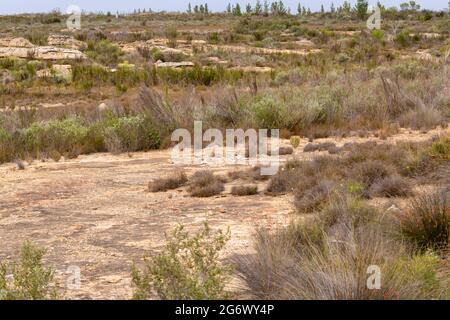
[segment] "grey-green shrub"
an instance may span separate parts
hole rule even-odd
[[[0,262],[0,300],[33,300],[56,299],[58,296],[54,283],[54,269],[45,267],[42,262],[42,258],[46,251],[30,242],[25,242],[22,246],[20,253],[20,260],[10,265]],[[7,276],[10,271],[13,277],[9,280]]]
[[[205,222],[202,229],[192,236],[181,225],[176,227],[168,239],[165,247],[161,253],[152,257],[145,257],[145,265],[141,271],[134,265],[132,269],[132,282],[134,286],[133,299],[149,299],[154,292],[162,299],[169,300],[190,300],[225,299],[230,297],[229,293],[225,291],[225,286],[229,278],[231,270],[230,266],[220,264],[219,259],[219,254],[229,239],[230,235],[221,231],[213,232]]]

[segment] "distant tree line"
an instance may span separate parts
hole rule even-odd
[[[226,7],[226,13],[235,16],[253,15],[262,16],[274,16],[291,15],[291,9],[281,0],[277,1],[257,0],[255,5],[248,3],[243,7],[238,3],[228,3]],[[368,0],[357,0],[354,6],[348,1],[344,1],[342,5],[336,6],[332,1],[328,9],[322,4],[319,12],[313,12],[309,7],[305,7],[301,2],[298,3],[296,13],[299,16],[309,16],[313,14],[320,14],[328,16],[356,16],[361,19],[366,19],[370,13]],[[380,9],[382,13],[387,13],[392,16],[408,14],[420,12],[423,14],[420,18],[427,20],[432,18],[432,11],[428,10],[421,10],[421,6],[415,1],[404,2],[399,5],[400,8],[394,7],[387,8],[378,1],[377,5]],[[192,6],[190,2],[186,11],[189,14],[207,14],[211,13],[207,1],[203,4]],[[147,13],[151,13],[152,9],[134,9],[134,14]],[[450,13],[450,0],[448,3]],[[444,10],[441,14],[446,14]]]

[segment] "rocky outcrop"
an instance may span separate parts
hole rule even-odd
[[[7,37],[5,38],[0,38],[0,47],[12,47],[27,48],[31,48],[35,46],[28,40],[24,38],[20,37]]]
[[[268,73],[273,71],[273,69],[269,67],[265,67],[249,66],[243,66],[239,67],[234,67],[230,69],[232,70],[246,72],[264,73]]]
[[[174,68],[189,67],[193,67],[196,65],[192,62],[187,61],[175,62],[167,62],[157,61],[154,65],[158,68]]]
[[[42,60],[82,60],[87,58],[82,52],[72,49],[60,48],[48,46],[35,46],[30,48],[26,47],[0,47],[0,57],[7,57],[28,58]]]
[[[79,50],[83,50],[87,48],[87,47],[86,43],[75,39],[71,36],[63,35],[50,35],[48,38],[48,45],[50,46],[61,47]]]

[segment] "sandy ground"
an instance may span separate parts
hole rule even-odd
[[[263,194],[245,197],[235,197],[230,194],[231,185],[244,182],[235,181],[227,184],[225,192],[219,196],[208,198],[191,198],[184,188],[170,192],[156,193],[147,193],[147,183],[154,178],[165,176],[174,170],[169,151],[153,151],[128,155],[94,154],[58,162],[48,161],[34,161],[23,170],[18,170],[15,164],[0,164],[0,261],[11,261],[16,259],[21,243],[27,238],[48,249],[45,262],[55,266],[59,279],[63,284],[67,276],[66,271],[69,266],[79,266],[81,270],[81,287],[77,290],[66,290],[66,297],[77,299],[129,299],[132,294],[130,283],[130,269],[133,262],[139,262],[144,253],[160,248],[164,244],[165,233],[181,222],[189,229],[195,229],[207,220],[212,228],[231,229],[231,238],[224,253],[224,257],[237,253],[244,253],[250,251],[252,235],[258,226],[276,228],[295,216],[290,195],[275,197]],[[404,140],[426,140],[442,131],[435,130],[425,133],[403,131],[383,142],[392,143]],[[310,157],[318,153],[305,153],[301,151],[308,140],[302,139],[302,143],[294,155],[301,158]],[[236,170],[236,166],[210,168],[218,174],[225,175],[228,171]],[[367,138],[351,137],[335,141],[339,146],[349,141],[360,142]],[[184,167],[188,175],[199,169],[207,169],[206,165]],[[258,186],[261,191],[266,186],[262,183]],[[283,161],[292,156],[283,156]]]

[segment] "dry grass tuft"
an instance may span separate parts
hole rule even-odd
[[[407,179],[397,175],[392,176],[386,177],[380,180],[375,182],[371,187],[369,192],[372,197],[405,197],[413,195],[411,183]]]
[[[233,186],[231,192],[232,195],[239,196],[246,196],[253,195],[257,194],[258,190],[257,186],[255,185],[246,185],[244,186]]]
[[[224,184],[221,179],[217,177],[211,172],[206,170],[204,171],[199,171],[193,174],[189,181],[189,186],[188,191],[192,197],[209,197],[217,195],[221,193],[224,189]]]
[[[271,177],[266,175],[261,175],[261,168],[260,166],[256,166],[247,170],[233,171],[232,171],[228,173],[228,177],[232,180],[236,180],[240,179],[246,181],[263,181],[267,180]]]
[[[362,183],[369,188],[373,184],[378,181],[395,174],[396,170],[394,167],[379,160],[368,160],[358,163],[351,169],[349,173],[349,177],[357,181]]]
[[[151,192],[164,192],[164,191],[176,189],[182,186],[187,182],[187,177],[183,170],[182,172],[181,170],[174,173],[170,176],[166,178],[162,178],[149,182],[148,186],[148,190]]]
[[[304,191],[304,187],[295,189],[294,192],[295,199],[294,204],[297,209],[301,212],[309,212],[314,210],[327,203],[330,196],[335,186],[335,182],[328,180],[324,180],[319,182],[314,186]]]
[[[413,199],[409,210],[404,214],[400,216],[400,227],[401,235],[419,250],[424,251],[428,249],[440,250],[444,250],[448,248],[450,237],[450,209],[447,197],[442,190],[431,193],[427,193],[420,195]]]
[[[347,299],[359,300],[376,299],[419,299],[429,297],[442,297],[446,292],[437,276],[439,260],[435,255],[415,256],[411,258],[402,245],[388,238],[384,229],[384,215],[380,215],[375,209],[364,205],[352,198],[339,197],[321,212],[318,218],[308,223],[293,222],[288,226],[274,232],[259,229],[254,242],[256,254],[236,256],[234,260],[239,277],[243,280],[249,292],[257,299],[309,299],[313,300],[330,299],[334,300]],[[381,288],[374,291],[368,287],[369,277],[368,271],[370,266],[377,266],[382,275]]]

